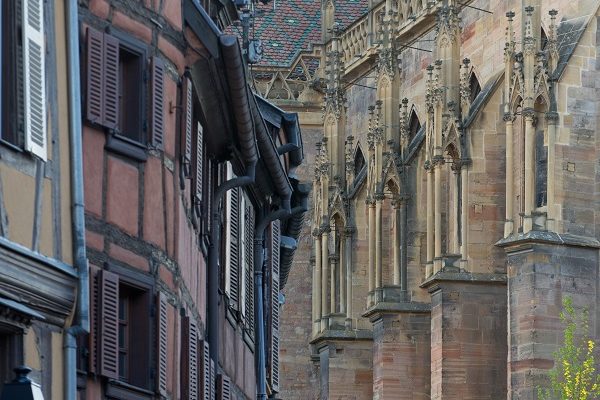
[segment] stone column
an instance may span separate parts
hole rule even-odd
[[[383,194],[376,194],[376,217],[375,221],[376,243],[375,259],[376,265],[376,271],[375,278],[376,276],[375,288],[377,294],[377,289],[382,289],[382,222],[382,212]],[[381,300],[376,293],[376,301]]]
[[[346,267],[345,242],[345,237],[344,230],[339,231],[339,243],[337,249],[339,256],[338,272],[339,272],[339,312],[346,315],[346,275],[345,271]]]
[[[503,118],[506,125],[506,213],[504,229],[504,237],[507,237],[514,232],[514,224],[513,220],[514,214],[514,193],[514,171],[513,148],[513,117],[511,113],[506,113]]]
[[[408,201],[408,196],[405,195],[400,198],[400,239],[401,243],[400,248],[400,279],[401,289],[405,296],[407,292],[407,286],[408,280],[407,276],[408,258],[408,215],[407,211]]]
[[[436,161],[434,165],[434,242],[434,263],[433,272],[434,274],[440,271],[441,267],[442,248],[441,227],[441,166],[443,162],[443,158],[440,156],[436,156]]]
[[[370,301],[368,305],[371,305],[374,301],[375,279],[375,216],[376,212],[375,207],[375,201],[371,200],[367,201],[368,207],[368,220],[369,226],[368,226],[369,266],[369,291]]]
[[[432,276],[432,269],[434,254],[434,217],[433,219],[434,210],[433,199],[434,195],[433,190],[433,184],[432,167],[434,167],[430,164],[426,166],[427,184],[427,254],[426,277]]]
[[[548,112],[546,116],[548,131],[548,144],[547,167],[547,230],[555,232],[557,231],[556,220],[558,216],[556,212],[555,200],[555,148],[558,119],[558,113],[554,112]]]
[[[345,267],[346,277],[346,298],[347,296],[346,304],[347,314],[346,323],[346,329],[352,329],[352,240],[353,228],[345,228],[345,252],[346,254],[345,259],[346,269]]]
[[[524,146],[525,156],[525,186],[524,201],[525,205],[523,227],[523,233],[527,233],[532,230],[533,223],[532,218],[532,213],[534,209],[535,195],[535,166],[534,153],[535,149],[534,144],[534,137],[535,133],[534,124],[534,109],[525,109],[523,113],[525,120],[525,142]]]
[[[322,277],[321,288],[321,331],[326,330],[329,325],[329,316],[330,312],[329,308],[328,297],[329,261],[328,242],[328,238],[330,230],[328,226],[324,226],[322,229],[321,242]]]
[[[394,199],[392,203],[394,219],[394,235],[393,258],[393,283],[395,286],[399,286],[401,281],[400,275],[401,265],[401,222],[400,211],[401,205],[399,199]]]
[[[313,275],[313,319],[314,327],[313,334],[320,332],[321,317],[322,317],[321,311],[322,275],[322,263],[321,238],[318,228],[313,231],[315,255],[315,265]]]
[[[464,270],[468,270],[468,214],[469,210],[468,193],[468,161],[463,160],[461,164],[461,196],[462,200],[461,207],[461,256],[461,266]]]
[[[337,277],[336,275],[338,262],[338,257],[334,249],[334,253],[329,255],[330,265],[330,313],[334,315],[337,311],[336,297]],[[331,325],[331,318],[330,323]]]
[[[459,184],[460,164],[459,160],[458,163],[453,166],[452,171],[454,180],[452,197],[453,205],[452,209],[453,217],[452,231],[451,246],[448,245],[450,251],[454,254],[458,254],[460,252],[459,243],[459,222],[460,211],[459,208],[459,193],[462,189]]]

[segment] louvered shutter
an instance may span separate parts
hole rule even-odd
[[[99,289],[100,285],[100,268],[94,265],[90,265],[89,277],[90,289],[90,307],[91,319],[89,341],[89,371],[94,374],[98,373],[98,351],[99,345],[98,340],[100,336],[99,315],[99,311],[100,293]]]
[[[231,381],[228,376],[224,374],[220,374],[218,377],[217,390],[217,400],[231,400]]]
[[[118,130],[119,126],[119,96],[120,92],[119,71],[119,41],[114,37],[104,33],[104,55],[103,59],[104,63],[103,71],[104,75],[103,77],[104,93],[103,101],[104,109],[104,117],[103,124],[106,128]]]
[[[200,392],[202,400],[211,400],[211,371],[210,367],[211,363],[210,354],[210,348],[208,343],[206,340],[202,340],[200,346],[200,357],[199,364],[201,368],[200,380],[202,384],[201,390]]]
[[[45,161],[47,157],[46,122],[45,64],[44,34],[43,23],[44,18],[43,11],[43,0],[25,0],[23,4],[22,22],[23,30],[23,60],[24,108],[25,148]]]
[[[271,343],[270,378],[271,388],[278,393],[279,389],[279,276],[280,248],[280,221],[276,220],[271,223],[271,258],[270,260],[271,268]]]
[[[254,210],[251,203],[247,201],[245,211],[245,231],[246,235],[245,250],[246,278],[245,276],[246,294],[245,302],[246,312],[246,325],[251,335],[253,334],[254,330],[254,252],[254,218],[255,220]]]
[[[193,89],[191,80],[187,76],[183,78],[184,102],[184,140],[183,163],[185,167],[185,176],[190,178],[191,172],[191,164],[192,142],[192,128],[193,106],[192,99]]]
[[[198,211],[200,211],[199,207],[202,201],[203,187],[203,169],[204,159],[203,148],[204,144],[203,139],[203,129],[202,125],[198,121],[196,132],[196,160],[195,183],[195,202],[197,206]]]
[[[240,244],[239,246],[241,224],[240,223],[240,190],[237,186],[228,192],[229,207],[228,208],[228,230],[229,234],[228,243],[229,246],[228,251],[227,273],[228,277],[228,292],[230,305],[234,310],[239,310],[239,280],[240,258]]]
[[[183,346],[182,363],[182,372],[183,376],[182,389],[182,398],[188,400],[198,400],[204,398],[200,396],[199,379],[198,367],[199,365],[199,356],[203,356],[198,353],[198,333],[196,324],[188,317],[184,317],[182,321],[182,342]]]
[[[158,334],[157,343],[158,344],[157,359],[158,364],[157,367],[158,374],[157,385],[158,392],[163,396],[167,396],[167,365],[168,349],[167,345],[168,325],[167,310],[168,304],[166,296],[160,291],[157,297],[157,307],[158,313],[157,324],[158,322],[157,330]]]
[[[99,279],[100,295],[100,314],[101,334],[98,339],[100,343],[99,353],[100,359],[100,374],[109,378],[118,379],[119,374],[118,367],[118,356],[119,352],[118,331],[119,281],[118,275],[102,269]]]
[[[216,398],[216,393],[215,380],[216,382],[215,375],[215,365],[213,360],[211,358],[210,363],[210,383],[209,381],[210,387],[210,400],[215,400]]]
[[[153,57],[152,62],[152,143],[155,148],[162,149],[163,147],[164,123],[164,63],[162,59],[158,57]]]
[[[103,102],[103,86],[104,64],[103,60],[104,54],[104,34],[88,26],[87,33],[87,66],[86,64],[87,78],[86,107],[87,118],[91,123],[103,124],[104,116],[103,111],[104,107]]]

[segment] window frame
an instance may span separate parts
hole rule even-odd
[[[127,114],[123,112],[126,107],[122,107],[119,99],[119,125],[117,130],[109,130],[109,134],[107,138],[106,148],[113,151],[140,161],[147,161],[147,147],[150,142],[149,131],[147,121],[148,115],[147,108],[149,92],[148,84],[149,64],[148,48],[145,43],[122,31],[109,27],[106,33],[116,38],[119,42],[119,69],[118,80],[119,94],[123,91],[123,86],[120,80],[122,74],[121,67],[121,53],[126,52],[136,56],[139,60],[138,71],[140,72],[139,93],[139,103],[137,109],[137,116],[130,116],[139,120],[139,130],[137,138],[133,138],[121,132],[122,115]]]
[[[89,112],[84,119],[93,126],[100,127],[106,132],[106,139],[105,149],[138,161],[146,161],[148,156],[147,151],[152,141],[148,119],[150,115],[148,108],[151,92],[149,85],[150,68],[149,49],[147,44],[129,34],[112,27],[101,30],[97,29],[93,26],[89,26],[85,34],[89,37],[91,29],[103,35],[102,44],[102,51],[106,52],[108,37],[118,43],[118,52],[119,62],[115,85],[117,89],[117,104],[118,116],[116,127],[107,124],[106,117],[106,89],[107,75],[105,65],[99,66],[102,76],[102,86],[98,94],[102,99],[101,113],[104,119],[96,120],[91,120]],[[137,85],[127,86],[130,90],[133,86],[140,92],[134,98],[139,99],[139,103],[131,112],[131,107],[121,102],[121,95],[124,89],[122,82],[122,57],[125,52],[135,58],[137,72],[130,75],[140,76]],[[136,134],[122,132],[124,116],[137,121]],[[87,87],[86,100],[90,102],[90,70],[90,48],[87,47]]]
[[[153,372],[154,368],[155,346],[154,344],[158,334],[156,327],[156,312],[154,300],[156,295],[155,284],[152,277],[113,263],[106,263],[104,269],[118,276],[119,284],[119,300],[120,302],[122,288],[125,287],[131,291],[137,292],[142,304],[137,306],[143,308],[143,313],[132,309],[131,314],[137,315],[137,322],[130,322],[130,324],[138,323],[138,327],[132,326],[132,332],[147,332],[143,337],[132,335],[131,341],[141,347],[135,351],[144,355],[146,359],[141,361],[132,354],[131,364],[142,363],[152,367],[141,369],[137,368],[144,377],[132,380],[130,376],[127,380],[122,379],[120,370],[118,374],[118,379],[108,379],[106,383],[106,393],[111,398],[130,398],[128,393],[134,393],[141,398],[152,398],[155,394],[156,380],[157,378]],[[140,328],[140,320],[144,326]],[[134,351],[130,345],[130,352]],[[118,325],[116,334],[119,334]],[[130,363],[130,372],[133,370]],[[142,378],[144,382],[137,381]]]

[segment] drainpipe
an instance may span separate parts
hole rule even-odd
[[[290,198],[288,197],[282,201],[281,207],[277,210],[272,212],[266,216],[256,225],[254,241],[254,254],[255,294],[255,320],[256,332],[255,330],[256,366],[257,400],[266,400],[266,359],[265,336],[265,320],[263,306],[263,296],[264,258],[264,232],[268,224],[278,219],[283,220],[300,213],[306,212],[308,207],[306,202],[290,210]]]
[[[221,215],[219,211],[219,204],[227,191],[237,187],[242,187],[254,184],[257,160],[251,160],[246,166],[246,175],[237,177],[224,182],[217,188],[211,206],[211,214],[212,218],[211,231],[211,240],[209,248],[207,278],[207,290],[208,296],[207,300],[208,316],[208,339],[210,347],[210,355],[218,371],[219,351],[219,292],[219,274],[218,263],[221,238],[221,230],[219,226]]]
[[[85,229],[82,150],[82,119],[80,106],[81,102],[80,68],[79,57],[78,5],[76,0],[66,0],[68,76],[68,85],[71,181],[72,222],[74,258],[75,267],[78,272],[79,282],[76,313],[73,325],[65,331],[63,348],[64,354],[64,374],[65,400],[76,400],[77,393],[76,382],[76,353],[77,349],[76,336],[90,331],[89,307],[89,272],[85,240]]]

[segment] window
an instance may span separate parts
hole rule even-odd
[[[118,86],[119,94],[118,99],[119,117],[118,134],[135,142],[144,143],[143,128],[142,120],[143,116],[143,99],[144,95],[142,78],[144,75],[144,66],[145,62],[143,53],[133,46],[128,46],[121,41],[119,49],[119,67]]]
[[[161,58],[155,57],[148,63],[147,50],[145,44],[125,34],[115,31],[111,34],[103,33],[92,28],[87,28],[87,76],[86,109],[87,118],[90,123],[103,127],[110,133],[107,142],[107,148],[139,160],[145,160],[147,156],[144,150],[148,144],[160,149],[163,143],[164,120],[163,116],[164,98],[164,64]],[[147,124],[146,105],[148,76],[150,77],[151,89],[151,114],[150,124]]]
[[[0,83],[2,90],[2,94],[0,98],[1,119],[2,123],[0,132],[2,140],[20,147],[22,139],[21,134],[23,130],[22,121],[22,107],[23,95],[22,90],[16,90],[21,86],[22,80],[22,70],[17,67],[17,62],[22,56],[22,48],[21,41],[17,39],[21,36],[21,19],[16,17],[21,14],[21,8],[20,1],[12,0],[2,1],[1,10],[2,19],[1,22],[3,40],[0,44],[1,48],[2,72]],[[16,95],[16,101],[7,101],[12,95]]]
[[[150,304],[148,292],[142,289],[131,286],[120,282],[119,287],[118,318],[118,337],[119,349],[118,362],[119,380],[140,387],[149,387],[148,376],[146,369],[137,367],[138,365],[146,365],[150,362],[148,354],[149,350],[148,335],[140,335],[140,333],[149,331]]]
[[[21,332],[14,331],[13,329],[8,329],[0,327],[0,393],[2,393],[4,383],[12,381],[15,377],[13,370],[16,367],[23,364],[23,347],[22,342],[23,336]]]
[[[44,26],[43,0],[33,0],[25,2],[21,0],[4,0],[0,6],[0,29],[2,36],[2,42],[0,46],[0,63],[1,67],[0,82],[0,139],[5,143],[27,150],[46,161],[46,116]]]
[[[111,265],[109,270],[90,266],[90,270],[92,325],[90,335],[90,372],[108,378],[106,390],[110,398],[128,398],[127,393],[134,393],[142,398],[155,389],[162,393],[166,393],[167,336],[167,306],[166,297],[160,294],[154,297],[152,293],[153,285],[151,277],[119,267]],[[139,367],[152,365],[154,360],[157,368]],[[158,373],[150,375],[154,369]],[[152,307],[156,299],[156,308]],[[157,329],[152,329],[155,322]]]

